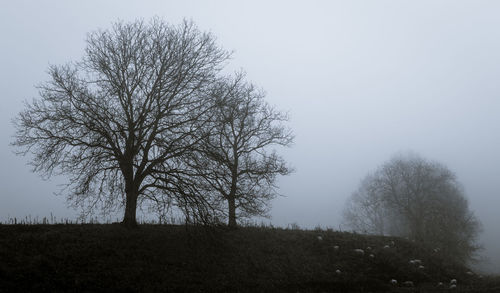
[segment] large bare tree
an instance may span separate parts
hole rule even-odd
[[[238,73],[232,78],[223,78],[212,86],[212,96],[214,107],[209,135],[205,135],[199,154],[191,160],[197,170],[200,178],[199,186],[205,186],[204,190],[212,195],[212,204],[215,208],[222,202],[226,203],[225,208],[229,227],[237,227],[237,218],[241,218],[259,215],[266,215],[270,200],[277,195],[275,182],[278,175],[288,175],[292,170],[273,148],[277,146],[290,146],[293,141],[293,135],[290,129],[283,124],[289,120],[287,116],[268,105],[264,99],[265,93],[246,81],[243,73]]]
[[[34,170],[49,176],[54,173],[69,175],[70,200],[90,206],[110,207],[120,203],[125,205],[123,224],[135,225],[138,201],[149,200],[165,205],[172,195],[184,189],[178,185],[183,183],[182,156],[202,139],[198,130],[204,127],[201,117],[209,110],[204,102],[205,92],[230,55],[218,46],[211,34],[200,32],[192,22],[186,21],[174,27],[159,19],[154,19],[149,22],[139,21],[129,23],[117,22],[108,30],[99,30],[88,35],[85,54],[81,61],[61,66],[51,66],[49,70],[50,80],[40,86],[40,96],[27,105],[15,120],[17,133],[13,144],[19,147],[21,154],[31,153]]]
[[[451,257],[461,261],[469,261],[479,247],[477,243],[477,238],[480,231],[480,223],[469,209],[467,200],[464,195],[463,189],[452,172],[442,164],[428,161],[414,154],[403,156],[397,156],[382,166],[373,174],[369,175],[363,180],[359,189],[348,200],[344,214],[345,221],[353,229],[364,232],[407,237],[412,240],[440,248]]]

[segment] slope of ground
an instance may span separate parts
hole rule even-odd
[[[370,236],[341,232],[319,230],[309,231],[262,227],[248,227],[235,230],[182,226],[154,225],[141,225],[138,229],[128,230],[119,225],[88,225],[0,225],[0,292],[190,292],[446,292],[450,290],[458,292],[500,292],[500,283],[498,279],[481,278],[461,266],[444,259],[439,253],[429,248],[418,247],[405,239]],[[457,279],[457,289],[449,289],[451,279]],[[405,281],[412,281],[414,286],[404,286]],[[443,282],[442,286],[438,289],[437,282]],[[393,278],[398,284],[390,284]]]

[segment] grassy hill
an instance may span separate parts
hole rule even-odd
[[[470,273],[468,269],[444,258],[440,253],[430,248],[420,247],[404,239],[362,235],[336,231],[286,229],[267,227],[246,227],[235,230],[169,225],[140,225],[138,229],[128,230],[119,225],[0,225],[0,292],[239,292],[480,292],[500,292],[500,282],[498,278],[484,278]],[[457,279],[457,289],[449,289],[451,279]],[[404,286],[405,281],[412,281],[414,286]],[[397,280],[398,284],[390,284],[392,279]],[[438,289],[437,282],[442,282],[443,286]]]

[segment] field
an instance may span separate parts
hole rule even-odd
[[[449,261],[431,248],[419,247],[404,239],[364,235],[320,229],[312,230],[288,229],[268,227],[243,227],[235,230],[179,225],[141,225],[136,229],[127,229],[118,224],[22,225],[5,225],[0,225],[0,292],[500,292],[500,279],[495,277],[482,277],[470,272],[467,268]],[[451,279],[457,279],[457,288],[450,289]],[[413,286],[403,284],[411,280]],[[398,284],[390,284],[393,278]]]

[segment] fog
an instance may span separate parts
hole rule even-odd
[[[266,90],[267,100],[278,108],[289,112],[296,137],[293,148],[279,150],[296,169],[295,173],[279,180],[281,196],[272,202],[271,224],[282,226],[293,223],[310,229],[316,226],[340,228],[342,210],[345,202],[364,176],[399,152],[412,151],[427,159],[439,161],[455,172],[464,187],[472,209],[483,224],[482,242],[485,261],[480,267],[490,272],[500,273],[500,213],[500,39],[500,3],[493,1],[294,1],[76,1],[5,1],[0,12],[0,90],[2,103],[0,108],[1,162],[0,220],[5,221],[8,217],[49,216],[75,218],[78,212],[67,207],[65,197],[54,195],[65,178],[56,178],[46,181],[30,171],[29,158],[15,156],[10,145],[15,130],[10,120],[23,108],[23,101],[37,97],[35,85],[48,79],[47,66],[79,60],[84,53],[86,33],[101,28],[108,28],[113,21],[159,16],[172,23],[178,23],[184,18],[191,19],[203,30],[212,31],[223,48],[235,51],[227,71],[244,69],[252,82]]]

